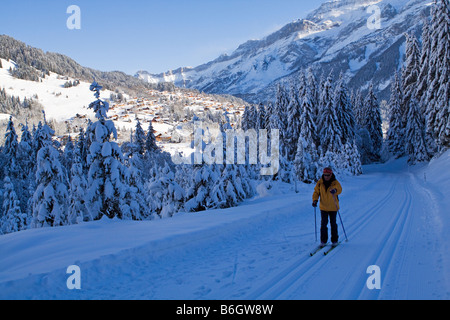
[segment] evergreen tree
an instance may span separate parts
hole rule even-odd
[[[294,161],[294,166],[297,179],[305,183],[312,183],[316,180],[318,173],[318,165],[319,158],[315,143],[311,143],[306,136],[304,136],[302,131],[299,137],[296,154]]]
[[[156,138],[154,134],[154,131],[151,120],[149,123],[149,125],[147,135],[146,134],[145,147],[146,153],[160,152],[160,148],[158,146],[156,142]]]
[[[386,143],[389,151],[397,157],[402,157],[405,153],[405,129],[402,119],[402,115],[403,93],[401,85],[400,77],[398,73],[396,73],[393,80],[391,84],[391,94],[389,104],[389,126]]]
[[[74,154],[74,144],[73,144],[71,136],[69,134],[68,139],[68,140],[64,149],[63,158],[63,164],[65,169],[66,167],[67,171],[67,175],[70,182],[71,174],[71,170],[73,162]]]
[[[151,177],[145,188],[148,194],[147,201],[150,207],[150,211],[157,214],[160,218],[166,218],[171,217],[181,209],[183,205],[184,196],[184,191],[180,185],[175,181],[175,174],[167,163],[162,167],[154,166],[151,171]]]
[[[101,219],[104,215],[111,219],[115,217],[122,218],[122,213],[121,206],[125,198],[126,187],[123,183],[123,175],[122,154],[120,148],[116,142],[111,141],[111,135],[117,140],[117,132],[112,121],[107,119],[107,113],[109,109],[109,105],[107,102],[100,100],[100,90],[103,88],[94,81],[90,88],[97,100],[91,103],[89,107],[94,110],[97,121],[92,124],[88,131],[92,142],[90,148],[90,153],[87,160],[89,167],[88,179],[87,206],[90,215],[96,220]]]
[[[406,108],[404,111],[404,116],[403,120],[406,124],[406,116],[408,112],[407,107],[409,103],[413,96],[416,96],[418,78],[419,76],[419,48],[417,40],[414,34],[412,33],[410,34],[406,34],[406,60],[405,65],[402,71],[402,75],[403,83],[404,99],[403,103]]]
[[[151,215],[150,214],[149,209],[144,196],[144,188],[142,176],[140,168],[135,165],[135,163],[140,163],[140,157],[138,154],[134,154],[131,160],[128,168],[122,168],[124,169],[122,174],[124,183],[123,190],[123,198],[120,204],[121,213],[120,218],[126,220],[142,220],[149,219]],[[136,160],[137,157],[139,160]]]
[[[18,139],[11,116],[7,125],[5,137],[5,143],[2,151],[6,160],[6,162],[3,168],[4,175],[11,177],[14,182],[19,178],[20,167],[19,169],[18,157],[19,147]]]
[[[333,102],[333,90],[332,86],[331,73],[325,82],[321,97],[321,113],[319,123],[320,129],[319,130],[320,141],[321,155],[323,155],[328,151],[333,153],[341,151],[342,145],[341,137],[342,135],[342,129],[339,122],[338,118],[337,111]]]
[[[438,27],[438,42],[437,51],[439,76],[438,79],[439,86],[435,100],[437,113],[434,130],[438,146],[446,148],[450,146],[450,9],[449,0],[441,0],[438,2],[439,20],[437,21]]]
[[[266,108],[265,119],[265,129],[269,130],[272,128],[271,125],[271,117],[274,111],[274,108],[272,102],[268,102],[268,104]]]
[[[364,103],[365,108],[364,109],[365,118],[364,127],[369,132],[370,138],[372,142],[373,148],[372,160],[377,162],[380,158],[380,154],[383,142],[382,122],[381,115],[380,107],[377,100],[373,90],[373,86],[372,83],[369,87],[369,90]]]
[[[69,224],[74,224],[83,222],[92,221],[93,219],[88,212],[86,205],[86,201],[87,183],[83,169],[83,166],[81,152],[82,144],[78,143],[75,148],[73,163],[71,167],[71,177],[69,193],[68,220]]]
[[[205,164],[201,165],[194,165],[190,185],[186,192],[186,201],[184,205],[186,212],[193,212],[202,211],[216,207],[221,203],[217,203],[217,199],[212,192],[216,181],[220,178],[221,173],[219,171],[217,164],[208,165]]]
[[[245,107],[242,119],[241,120],[241,126],[242,130],[247,131],[250,127],[250,108],[247,106],[245,106]]]
[[[308,68],[306,78],[306,83],[305,87],[310,91],[309,96],[310,94],[310,99],[312,107],[314,119],[314,122],[317,123],[317,118],[319,114],[319,102],[320,100],[318,84],[314,74],[312,70],[312,68]]]
[[[354,95],[354,97],[353,102],[352,102],[356,125],[359,129],[364,127],[365,118],[364,113],[364,100],[360,89],[358,89]]]
[[[413,96],[410,101],[409,107],[407,128],[406,129],[406,152],[409,157],[408,163],[413,164],[420,162],[429,161],[429,155],[426,146],[424,131],[423,118],[421,113],[420,108],[415,96]]]
[[[79,159],[81,167],[85,177],[87,177],[89,167],[87,163],[87,159],[89,152],[89,147],[85,132],[83,128],[80,128],[79,134],[76,145],[76,149],[79,150],[79,154],[80,158]]]
[[[258,120],[258,112],[256,106],[252,105],[249,109],[249,113],[248,126],[247,130],[250,129],[256,129]]]
[[[257,128],[255,128],[259,130],[262,129],[266,129],[266,110],[264,104],[260,103],[258,109],[258,113]]]
[[[354,175],[358,175],[362,174],[361,157],[357,146],[355,142],[347,141],[344,146],[340,153],[337,154],[336,158],[337,160],[335,165],[338,172],[343,172],[347,174]]]
[[[22,182],[17,186],[21,189],[17,189],[17,193],[21,204],[22,212],[26,213],[28,218],[32,216],[31,209],[31,205],[29,208],[29,202],[34,192],[35,188],[35,171],[34,171],[36,159],[36,153],[33,149],[33,139],[27,124],[22,126],[22,131],[21,140],[19,146],[18,158],[20,170],[19,179]],[[27,221],[29,220],[27,217]]]
[[[300,90],[297,90],[291,81],[291,86],[289,103],[287,109],[287,122],[288,124],[286,132],[286,156],[289,162],[294,160],[301,127],[300,126],[301,108],[300,103],[303,98],[306,95],[305,86],[306,85],[302,84],[299,87]],[[303,72],[300,80],[301,83],[305,83],[305,78]],[[307,97],[311,105],[311,97]],[[310,90],[308,93],[310,94]]]
[[[446,136],[448,132],[448,105],[449,101],[448,94],[448,84],[449,52],[450,40],[449,29],[450,21],[448,9],[449,5],[447,0],[436,0],[431,8],[432,12],[432,18],[430,28],[431,40],[427,82],[428,86],[426,100],[427,105],[426,112],[426,136],[427,144],[435,149],[440,148],[446,144]],[[435,150],[430,151],[435,152]]]
[[[41,128],[39,135],[40,141],[43,145],[38,152],[37,157],[36,183],[37,187],[32,199],[33,216],[32,227],[44,227],[61,226],[67,224],[67,199],[68,197],[66,184],[67,180],[63,167],[59,159],[59,154],[52,144],[52,136],[55,132],[45,123]]]
[[[271,129],[280,129],[280,148],[282,157],[286,157],[287,148],[286,147],[288,143],[287,140],[288,136],[287,131],[288,124],[287,117],[287,110],[289,103],[289,97],[287,92],[285,88],[279,84],[277,90],[276,101],[271,119]]]
[[[24,124],[22,128],[21,140],[19,144],[19,161],[23,174],[23,178],[27,179],[32,172],[33,163],[35,162],[33,148],[33,139],[31,134],[28,128],[28,124]]]
[[[145,154],[145,148],[146,136],[144,130],[143,130],[140,122],[138,118],[136,126],[134,137],[135,152],[142,156]]]
[[[25,230],[27,225],[26,214],[22,213],[20,206],[20,202],[15,191],[14,190],[14,186],[7,175],[4,180],[3,201],[3,216],[0,216],[0,233],[5,234]]]
[[[425,114],[426,110],[426,94],[428,87],[428,76],[430,60],[431,47],[431,43],[430,24],[428,19],[424,19],[423,24],[422,34],[421,41],[422,42],[420,54],[419,65],[419,70],[416,97],[421,106],[422,113]]]
[[[355,137],[355,124],[356,126],[355,118],[353,112],[353,107],[350,100],[347,87],[346,87],[344,79],[342,72],[336,86],[334,94],[334,98],[333,102],[335,111],[336,109],[337,116],[341,130],[341,141],[343,146],[347,143],[353,144]]]

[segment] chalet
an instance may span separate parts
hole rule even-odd
[[[172,138],[170,135],[166,134],[161,134],[161,133],[157,135],[156,136],[156,140],[159,142],[170,142]]]

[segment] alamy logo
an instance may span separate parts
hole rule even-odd
[[[72,5],[68,7],[66,12],[67,14],[71,14],[67,20],[66,25],[69,30],[80,30],[81,28],[81,10],[79,6],[75,5]]]
[[[366,273],[370,275],[366,281],[366,285],[369,290],[373,290],[375,289],[380,290],[381,288],[381,270],[379,266],[375,265],[370,265],[367,269]]]
[[[194,137],[193,146],[194,150],[193,154],[187,157],[183,157],[176,155],[172,158],[175,164],[236,164],[258,164],[258,160],[262,166],[260,174],[265,176],[276,175],[279,170],[279,129],[270,130],[270,142],[268,138],[268,130],[262,129],[257,132],[254,128],[247,131],[231,129],[225,131],[225,145],[224,142],[224,137],[221,132],[217,136],[214,141],[205,141],[203,126],[201,120],[194,122]],[[224,144],[226,149],[226,156],[224,160]],[[270,155],[269,152],[269,141],[270,143]]]
[[[368,18],[367,23],[367,27],[372,30],[376,30],[381,29],[381,11],[380,7],[376,5],[373,5],[368,7],[366,12],[370,14],[373,14]]]
[[[66,285],[69,290],[75,290],[73,289],[80,290],[81,288],[81,270],[79,266],[75,265],[72,265],[67,268],[66,274],[70,274],[66,282]]]

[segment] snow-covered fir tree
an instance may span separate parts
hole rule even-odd
[[[313,94],[309,86],[305,86],[301,104],[300,131],[296,149],[296,153],[294,161],[294,166],[297,179],[306,183],[311,183],[315,181],[317,175],[319,156],[316,143],[318,141],[317,128],[315,121],[316,117],[314,103],[313,105],[314,98]]]
[[[306,93],[305,78],[304,74],[302,72],[300,79],[300,84],[297,89],[292,81],[290,85],[290,90],[289,103],[287,107],[287,119],[284,121],[287,121],[286,136],[286,156],[289,162],[294,160],[296,151],[297,144],[300,134],[301,101]],[[311,105],[311,97],[308,97],[309,102]],[[312,104],[310,107],[312,108]]]
[[[71,176],[69,192],[68,219],[69,224],[74,224],[94,220],[87,210],[86,203],[87,182],[83,168],[81,151],[82,144],[77,144],[74,150],[74,154],[73,163],[71,167]]]
[[[145,191],[141,173],[138,167],[135,166],[133,160],[128,167],[122,167],[123,183],[123,198],[120,205],[121,213],[119,217],[125,220],[142,220],[151,219],[151,214],[144,195]],[[132,156],[137,158],[137,155]]]
[[[154,131],[153,126],[151,121],[150,120],[147,133],[145,141],[145,149],[146,153],[151,153],[156,151],[160,151],[160,149],[157,144],[156,142],[156,138],[154,134]]]
[[[421,107],[422,113],[425,114],[426,110],[426,94],[428,86],[428,76],[430,59],[431,47],[431,42],[430,25],[429,20],[425,18],[423,22],[423,26],[421,40],[421,47],[419,63],[419,71],[417,83],[416,97]]]
[[[311,67],[307,69],[306,78],[306,86],[310,91],[310,99],[312,107],[314,118],[314,120],[317,124],[317,119],[319,112],[319,85]]]
[[[286,148],[287,142],[287,131],[288,121],[286,121],[287,117],[287,111],[289,103],[289,95],[285,87],[279,84],[277,88],[276,100],[270,120],[271,124],[271,129],[280,129],[280,151],[282,157],[286,157],[287,147]]]
[[[321,97],[321,113],[319,119],[319,131],[321,155],[325,155],[327,151],[334,153],[339,152],[342,147],[342,140],[341,142],[342,131],[338,117],[337,111],[333,102],[333,90],[331,74],[330,74],[324,84],[324,85]]]
[[[428,82],[427,96],[426,121],[426,137],[428,146],[435,145],[439,149],[450,146],[449,131],[450,123],[449,100],[449,72],[450,29],[450,17],[448,0],[436,0],[432,8],[432,17],[430,27],[431,40],[427,82]]]
[[[244,200],[254,195],[253,188],[250,184],[250,180],[248,176],[244,165],[227,165],[223,167],[220,179],[215,184],[212,193],[213,198],[220,208],[234,207]]]
[[[182,209],[185,195],[184,189],[176,182],[175,173],[166,162],[163,167],[154,165],[151,171],[150,176],[151,176],[150,181],[146,184],[145,189],[148,195],[147,200],[148,205],[151,212],[162,218],[166,218],[171,217]]]
[[[14,186],[10,179],[7,175],[4,180],[3,189],[3,214],[0,218],[0,234],[5,234],[25,230],[27,226],[27,216],[24,212],[23,214],[20,206],[20,202],[16,193],[14,190]]]
[[[256,128],[258,130],[262,129],[266,129],[266,122],[265,124],[266,116],[266,110],[264,104],[260,103],[258,107],[257,121]]]
[[[64,148],[64,152],[62,156],[62,160],[64,168],[66,168],[68,177],[70,181],[71,175],[71,170],[73,162],[74,154],[74,145],[71,137],[69,133],[67,144],[66,142],[66,144]]]
[[[104,215],[111,219],[115,217],[122,218],[123,215],[122,208],[126,191],[126,187],[123,182],[123,176],[122,153],[117,143],[111,140],[111,136],[117,140],[117,132],[113,122],[107,119],[107,113],[109,109],[109,103],[100,99],[100,92],[102,88],[98,83],[94,81],[90,88],[97,100],[91,103],[89,107],[94,110],[97,121],[91,124],[88,130],[89,137],[92,142],[90,146],[90,152],[87,158],[87,162],[89,166],[88,179],[88,195],[86,201],[89,214],[96,220],[101,219]]]
[[[373,148],[372,160],[377,162],[380,158],[380,154],[383,142],[382,122],[381,115],[380,107],[377,99],[374,93],[373,86],[371,83],[367,95],[364,101],[364,112],[365,116],[364,127],[369,133]]]
[[[186,211],[191,212],[203,211],[208,209],[215,208],[220,204],[217,202],[217,198],[212,192],[216,181],[220,178],[221,174],[217,164],[207,165],[206,163],[201,165],[194,165],[192,173],[192,179],[189,187],[186,192],[186,201],[184,206]]]
[[[296,155],[294,161],[294,165],[296,177],[299,181],[306,183],[312,183],[317,180],[319,162],[319,158],[317,150],[316,145],[309,140],[301,134],[298,140]]]
[[[397,73],[396,73],[391,84],[391,94],[389,104],[389,128],[387,134],[386,144],[390,152],[397,157],[402,157],[405,153],[405,129],[404,124],[402,120],[403,115],[402,115],[403,94],[401,82],[401,76]]]
[[[39,141],[43,145],[38,152],[36,161],[37,165],[36,176],[36,184],[37,186],[32,199],[33,216],[32,227],[46,227],[61,226],[67,224],[67,201],[68,197],[67,188],[67,177],[60,161],[60,156],[58,152],[52,144],[52,138],[54,131],[45,123],[41,128],[39,134]]]
[[[434,130],[438,145],[446,148],[450,147],[450,8],[449,0],[440,0],[438,3],[439,16],[438,25],[439,34],[437,51],[437,55],[439,58],[438,66],[439,74],[439,88],[437,93],[435,102],[438,110]]]
[[[339,159],[337,165],[338,172],[341,172],[352,175],[358,175],[362,174],[362,165],[360,153],[355,140],[353,142],[349,141],[345,143],[342,151],[338,155]]]
[[[337,114],[337,118],[340,124],[339,125],[341,129],[341,139],[343,146],[347,143],[353,144],[355,137],[355,128],[356,124],[355,119],[353,112],[353,107],[351,103],[348,90],[346,86],[344,78],[342,73],[341,73],[335,89],[333,100],[334,108]]]
[[[364,101],[361,89],[358,88],[356,92],[355,92],[352,100],[353,110],[354,115],[357,128],[363,128],[365,119],[364,114]]]
[[[14,124],[12,120],[12,115],[8,122],[5,137],[5,141],[3,149],[3,154],[6,161],[3,167],[4,175],[10,177],[14,182],[19,178],[19,174],[20,170],[18,158],[19,148],[18,137],[15,130]]]
[[[139,119],[137,119],[136,127],[134,135],[134,138],[135,152],[142,156],[144,155],[145,151],[145,147],[146,135],[142,127]]]
[[[406,125],[406,119],[408,112],[408,108],[409,102],[413,96],[416,97],[417,85],[419,74],[419,48],[417,39],[413,33],[406,33],[406,61],[402,71],[403,89],[403,104],[404,108],[403,113],[403,121]]]
[[[265,129],[270,130],[271,128],[271,117],[274,111],[273,103],[270,101],[269,101],[265,109],[266,109],[265,118]]]
[[[407,118],[408,120],[405,134],[406,150],[406,154],[409,156],[408,163],[413,164],[420,162],[428,161],[430,158],[427,149],[425,138],[424,122],[422,114],[420,108],[420,106],[415,96],[410,99]]]

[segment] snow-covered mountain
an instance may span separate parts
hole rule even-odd
[[[275,86],[278,82],[298,77],[298,73],[311,66],[319,76],[322,72],[328,74],[332,69],[337,77],[343,71],[348,78],[350,87],[364,88],[368,86],[369,81],[373,81],[382,98],[386,98],[393,71],[399,68],[403,61],[404,44],[405,40],[404,33],[412,29],[416,30],[419,36],[423,17],[429,14],[429,5],[432,0],[334,0],[323,4],[303,19],[291,22],[276,32],[260,40],[251,40],[241,45],[230,55],[225,54],[212,61],[194,68],[183,68],[156,75],[141,70],[136,76],[153,83],[172,81],[178,86],[193,88],[210,93],[227,93],[255,101],[269,99],[273,96]],[[377,16],[381,18],[379,28],[374,23]]]

